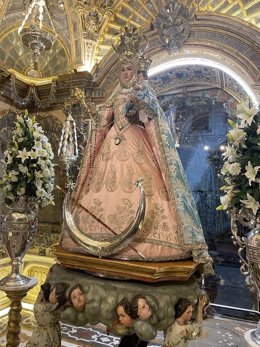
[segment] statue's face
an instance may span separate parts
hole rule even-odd
[[[76,288],[71,292],[70,299],[72,303],[74,308],[79,311],[83,311],[85,306],[85,299],[84,294],[81,290],[80,288]]]
[[[121,69],[121,78],[126,82],[130,82],[134,76],[135,72],[133,65],[130,63],[125,63],[127,64],[122,64]]]
[[[138,76],[138,81],[141,82],[145,80],[145,77],[143,73],[141,71],[139,74],[138,72],[137,78]]]
[[[118,306],[117,309],[117,313],[120,323],[126,327],[131,327],[133,325],[133,321],[134,321],[125,311],[123,307],[124,306]]]
[[[138,301],[138,309],[137,313],[140,319],[146,320],[150,318],[152,314],[152,312],[150,308],[145,299],[141,298]]]
[[[181,317],[185,323],[186,323],[191,320],[192,316],[192,306],[190,305],[184,312]]]

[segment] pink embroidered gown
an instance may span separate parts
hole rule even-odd
[[[164,121],[158,116],[148,121],[142,126],[135,124],[130,124],[125,116],[126,112],[126,106],[130,91],[124,88],[115,100],[112,111],[106,114],[106,122],[110,123],[114,118],[114,125],[109,129],[98,133],[96,145],[95,160],[93,170],[89,170],[89,158],[90,152],[86,153],[79,176],[74,197],[78,202],[73,212],[75,222],[78,228],[88,235],[99,240],[104,236],[115,236],[103,224],[107,225],[118,234],[128,226],[135,216],[141,194],[134,183],[141,177],[146,196],[146,213],[144,223],[141,230],[136,236],[129,246],[111,257],[120,259],[143,260],[137,252],[141,252],[147,261],[155,261],[185,259],[191,257],[193,249],[197,249],[202,256],[193,255],[194,259],[203,262],[208,257],[207,249],[200,224],[197,219],[197,211],[189,211],[196,208],[193,201],[191,207],[187,203],[188,199],[192,199],[185,180],[180,176],[173,185],[170,173],[181,176],[179,165],[181,165],[175,149],[167,138],[169,130]],[[73,252],[83,252],[85,251],[75,244],[65,231],[62,242],[62,247]],[[85,208],[91,211],[102,223],[86,212]],[[162,148],[166,144],[168,148]]]

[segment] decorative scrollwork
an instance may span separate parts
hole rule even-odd
[[[242,274],[246,276],[249,275],[249,265],[245,257],[245,250],[247,242],[247,240],[245,236],[239,236],[238,231],[238,227],[237,222],[240,222],[241,218],[238,214],[238,211],[234,209],[231,213],[231,229],[233,244],[239,247],[238,251],[238,255],[240,259],[240,270]]]
[[[13,75],[12,74],[10,78],[11,88],[11,96],[13,100],[18,106],[22,107],[26,107],[30,102],[32,98],[32,85],[30,85],[27,93],[25,97],[23,98],[18,95],[15,83],[15,76]]]
[[[32,91],[33,99],[36,105],[40,108],[46,108],[50,106],[55,100],[56,99],[55,96],[57,84],[56,80],[53,80],[51,86],[50,92],[48,97],[42,100],[39,98],[36,87],[34,86]]]
[[[174,0],[170,0],[165,8],[163,8],[156,18],[155,22],[155,26],[158,30],[161,42],[166,47],[170,50],[177,49],[181,47],[188,37],[190,30],[189,21],[193,15],[193,11],[190,11],[183,5]]]
[[[248,209],[239,209],[241,210],[234,209],[231,213],[231,226],[232,238],[234,245],[239,246],[238,253],[240,260],[240,270],[242,274],[246,276],[246,282],[250,290],[253,294],[254,298],[254,305],[257,310],[259,310],[260,276],[260,217],[259,213],[255,215]],[[242,225],[250,228],[254,228],[252,231],[245,235],[240,236],[238,230],[238,222]],[[258,333],[260,337],[260,332],[258,332]]]
[[[112,18],[114,14],[112,8],[113,0],[102,0],[98,2],[90,0],[77,0],[75,7],[80,14],[81,15],[81,19],[83,31],[83,38],[88,42],[96,42],[98,39],[102,23],[105,17]]]
[[[22,97],[18,95],[16,86],[15,81],[15,75],[11,75],[10,81],[11,85],[11,96],[13,100],[18,106],[23,107],[27,107],[30,102],[33,101],[40,108],[44,108],[42,109],[49,107],[55,100],[56,87],[57,85],[56,80],[53,80],[52,83],[49,95],[48,97],[41,100],[38,95],[36,86],[34,85],[30,85],[27,93],[25,97],[23,99]]]

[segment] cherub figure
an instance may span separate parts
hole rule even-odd
[[[149,84],[148,78],[147,71],[143,69],[139,69],[137,72],[137,77],[132,87],[132,92],[129,98],[131,104],[136,106],[132,108],[130,106],[127,116],[130,118],[138,112],[138,121],[144,124],[148,123],[151,119],[155,117],[155,113],[150,109],[146,108],[146,104],[150,104],[153,105],[156,97],[152,89]]]
[[[133,89],[136,90],[143,90],[144,88],[148,88],[148,79],[147,72],[142,70],[138,70],[137,73],[137,77],[136,81],[133,86]]]
[[[66,303],[67,299],[66,292],[68,285],[65,283],[58,283],[51,287],[50,283],[44,283],[42,286],[34,307],[34,313],[37,324],[37,326],[32,335],[30,339],[26,345],[26,347],[46,347],[44,346],[61,347],[61,339],[60,324],[57,316],[55,312]]]
[[[147,302],[147,300],[145,296],[141,295],[136,295],[132,300],[131,306],[132,305],[133,314],[134,318],[138,318],[142,320],[147,320],[152,316],[152,312],[151,308]]]
[[[81,284],[77,284],[71,288],[69,294],[69,298],[72,305],[76,310],[81,312],[84,310],[85,306],[85,301],[84,290]]]
[[[190,323],[192,316],[193,309],[191,304],[188,299],[180,298],[175,307],[175,321],[167,330],[165,339],[163,347],[186,347],[191,339],[195,339],[202,335],[202,318],[203,308],[207,302],[207,298],[206,295],[201,295],[199,298],[197,310],[195,320],[195,322]]]
[[[118,304],[116,308],[116,310],[121,327],[117,324],[114,324],[114,327],[117,327],[117,331],[123,333],[127,334],[122,337],[118,347],[146,347],[148,343],[149,342],[143,341],[130,329],[133,327],[134,322],[132,309],[131,304],[126,298],[123,298]],[[124,327],[125,331],[122,330],[122,327]]]
[[[135,319],[134,326],[133,326],[136,333],[140,339],[148,341],[156,337],[157,330],[155,327],[156,321],[157,323],[158,318],[157,314],[158,306],[157,300],[153,297],[149,295],[150,296],[144,296],[141,294],[137,294],[139,295],[134,296],[131,302],[131,305],[133,313],[133,318]]]

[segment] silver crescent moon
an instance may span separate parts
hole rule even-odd
[[[137,233],[141,228],[143,220],[144,220],[146,207],[145,194],[144,190],[139,180],[135,183],[139,188],[141,193],[140,196],[139,203],[135,218],[125,230],[119,234],[111,237],[102,237],[102,240],[97,240],[85,235],[82,231],[78,229],[69,210],[69,202],[71,194],[72,193],[68,192],[65,198],[63,205],[63,214],[65,226],[67,231],[69,235],[76,244],[84,249],[88,253],[97,256],[107,256],[112,255],[124,248],[131,242]]]

